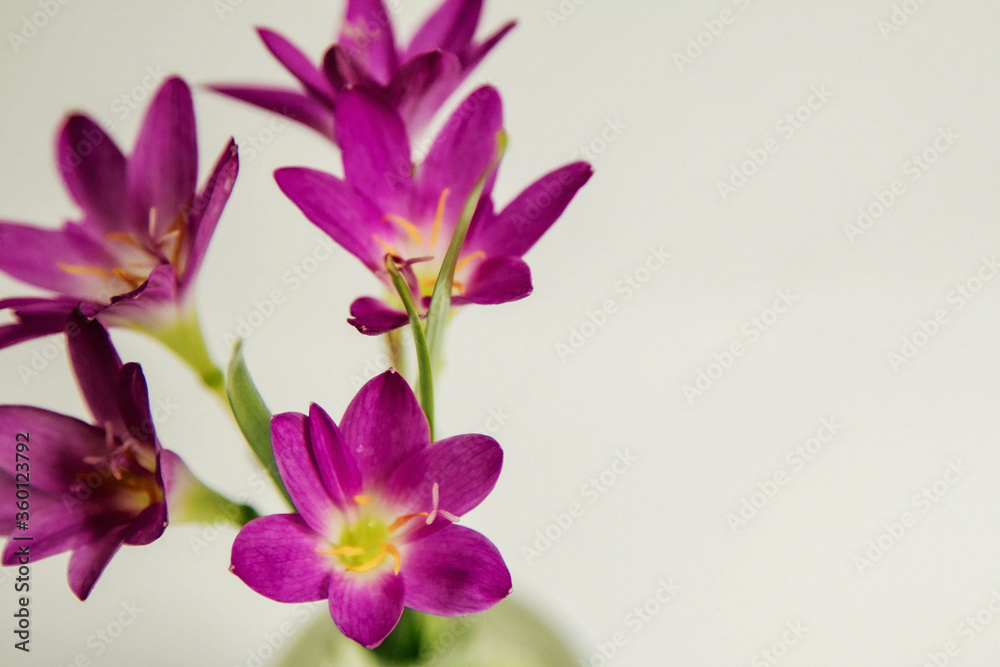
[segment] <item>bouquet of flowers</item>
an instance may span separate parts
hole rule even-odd
[[[486,664],[473,649],[442,651],[445,636],[457,634],[452,619],[491,610],[514,586],[502,555],[487,537],[462,523],[462,516],[486,499],[502,471],[502,445],[486,434],[437,434],[434,417],[434,374],[442,370],[447,323],[458,307],[507,303],[532,293],[531,272],[523,257],[562,213],[593,171],[582,161],[543,174],[506,205],[496,207],[491,196],[507,142],[500,93],[490,85],[477,88],[443,121],[423,159],[413,161],[420,138],[473,69],[515,25],[510,22],[482,41],[475,40],[482,0],[444,0],[404,47],[397,45],[391,16],[380,0],[349,0],[339,36],[317,64],[286,38],[269,29],[258,30],[265,46],[295,78],[296,86],[214,85],[212,90],[304,124],[339,150],[342,174],[291,166],[275,171],[276,186],[304,215],[382,281],[384,293],[355,299],[345,316],[361,335],[384,336],[396,366],[366,382],[342,412],[314,404],[273,416],[254,384],[238,341],[225,371],[214,362],[204,342],[193,293],[199,270],[238,177],[240,153],[234,140],[225,141],[205,183],[198,185],[198,146],[191,88],[180,77],[167,77],[148,105],[135,146],[126,154],[98,122],[82,113],[68,117],[58,133],[56,165],[81,215],[58,229],[0,220],[0,271],[50,294],[0,299],[12,318],[0,328],[0,348],[51,334],[63,334],[73,370],[91,415],[87,420],[28,405],[0,405],[0,441],[17,445],[0,449],[0,533],[7,536],[2,565],[15,567],[69,551],[69,588],[84,601],[122,545],[146,545],[159,538],[171,523],[214,520],[221,513],[241,528],[232,546],[230,571],[254,591],[280,603],[328,601],[330,619],[305,633],[287,659],[298,664],[397,663]],[[269,516],[215,492],[158,438],[143,369],[136,362],[123,363],[107,330],[121,326],[142,332],[166,344],[221,399],[289,508]],[[493,610],[492,632],[533,633],[545,641],[524,642],[512,664],[555,664],[572,658],[527,609]],[[405,378],[402,360],[411,341],[417,372]],[[22,650],[30,651],[30,633],[25,629]]]

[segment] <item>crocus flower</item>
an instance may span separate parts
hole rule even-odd
[[[161,330],[191,316],[193,285],[216,225],[232,189],[238,170],[237,146],[230,140],[203,188],[196,192],[197,152],[194,112],[189,88],[180,78],[170,78],[160,87],[147,112],[133,152],[127,159],[101,127],[85,115],[71,115],[63,126],[57,141],[57,162],[66,187],[83,212],[80,222],[67,222],[59,231],[0,220],[0,269],[19,280],[57,293],[52,297],[29,297],[0,300],[0,308],[12,309],[20,321],[0,328],[0,348],[32,337],[60,332],[68,315],[78,304],[85,315],[98,318],[106,325],[131,325],[152,331]]]
[[[3,566],[22,564],[25,552],[32,561],[71,550],[68,572],[70,588],[81,600],[86,598],[112,557],[122,545],[145,545],[160,537],[167,523],[167,498],[170,478],[186,475],[186,468],[177,456],[160,448],[151,419],[146,383],[141,368],[135,363],[122,364],[103,326],[76,313],[65,323],[71,360],[78,382],[94,418],[90,424],[75,418],[36,407],[17,405],[0,405],[0,439],[8,445],[0,449],[0,491],[4,496],[0,533],[17,539],[9,539],[2,557]],[[18,482],[31,485],[21,508],[12,503]],[[20,453],[14,448],[15,441],[27,445]]]
[[[488,85],[477,90],[461,104],[436,139],[422,165],[411,164],[409,137],[397,112],[361,90],[343,92],[337,110],[338,136],[342,151],[345,179],[307,168],[283,168],[274,173],[280,187],[308,218],[389,284],[383,261],[388,253],[400,264],[417,303],[427,305],[446,251],[468,196],[496,158],[498,137],[503,125],[500,96]],[[495,214],[490,195],[496,171],[490,174],[456,266],[453,303],[499,304],[526,297],[532,290],[530,271],[522,257],[555,221],[593,172],[586,162],[575,162],[550,172],[533,183],[500,212]],[[351,306],[352,324],[365,334],[378,334],[408,323],[407,315],[394,303],[367,297],[356,300]]]
[[[319,66],[281,35],[265,28],[257,30],[266,47],[299,81],[302,90],[254,86],[213,86],[216,91],[288,117],[309,126],[336,143],[334,111],[342,91],[347,87],[362,86],[379,95],[398,111],[410,132],[419,133],[472,70],[515,24],[510,22],[480,44],[473,40],[482,9],[482,0],[445,0],[435,13],[419,28],[408,47],[398,50],[390,16],[381,0],[349,0],[344,24],[337,43],[328,48]]]
[[[280,602],[304,602],[328,599],[332,618],[345,635],[372,649],[393,630],[405,607],[440,616],[466,615],[488,609],[511,592],[511,576],[496,546],[476,531],[456,524],[460,516],[478,505],[493,488],[502,465],[502,449],[486,435],[461,435],[430,443],[429,426],[409,386],[392,370],[369,381],[351,402],[338,426],[318,405],[312,405],[308,416],[295,413],[278,414],[272,418],[272,440],[277,466],[298,513],[266,516],[250,522],[240,532],[233,545],[231,570],[258,593]]]

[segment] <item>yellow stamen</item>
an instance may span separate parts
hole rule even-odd
[[[132,234],[119,232],[109,232],[104,236],[109,240],[124,243],[130,246],[148,253],[148,250],[139,243]]]
[[[485,258],[486,256],[485,252],[481,251],[477,251],[464,257],[457,262],[455,268],[455,273],[457,273],[474,261]],[[459,284],[458,282],[453,284]]]
[[[394,521],[388,528],[389,532],[393,532],[404,525],[413,518],[420,516],[428,516],[428,512],[419,512],[402,516],[401,516]]]
[[[401,566],[401,556],[398,550],[390,543],[384,543],[383,546],[384,551],[388,552],[394,559],[394,574],[398,576]]]
[[[115,268],[112,273],[120,279],[130,284],[134,289],[139,287],[147,278],[137,274],[128,271],[122,268]]]
[[[365,552],[362,548],[354,546],[345,546],[343,547],[339,547],[332,550],[324,550],[316,549],[316,553],[351,557],[361,555]]]
[[[353,572],[365,572],[375,568],[383,561],[387,553],[386,544],[383,544],[381,549],[377,555],[368,561],[358,566],[350,567],[346,568],[346,571]]]
[[[372,234],[372,239],[385,250],[386,253],[391,255],[398,256],[399,254],[394,247],[386,242],[377,235]]]
[[[383,219],[396,224],[403,228],[413,241],[423,247],[424,242],[422,235],[416,225],[398,215],[388,214],[383,217]]]
[[[367,506],[371,504],[371,499],[367,496],[362,494],[354,495],[354,501],[360,505]]]
[[[65,272],[76,275],[95,275],[101,277],[108,278],[112,277],[112,273],[105,269],[98,267],[82,266],[69,264],[61,262],[57,262],[57,267]]]
[[[446,188],[442,193],[439,200],[432,228],[430,243],[430,248],[435,247],[441,228],[443,221],[444,211],[447,199],[451,190]]]

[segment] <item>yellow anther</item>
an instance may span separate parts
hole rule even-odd
[[[65,272],[76,275],[95,275],[101,277],[108,278],[112,277],[112,273],[105,269],[98,267],[74,265],[61,262],[57,262],[57,267]]]
[[[398,256],[399,254],[394,247],[386,242],[377,235],[372,234],[372,238],[377,244],[381,246],[386,253],[394,256]]]
[[[481,251],[476,251],[462,258],[456,263],[455,272],[457,273],[474,261],[487,258],[485,252]]]
[[[386,214],[383,219],[396,224],[402,228],[409,235],[412,240],[420,246],[424,246],[424,241],[419,229],[412,223],[404,218],[403,217],[391,214]]]
[[[123,243],[140,250],[147,252],[149,251],[139,243],[132,234],[119,232],[109,232],[104,236],[109,240]]]
[[[113,268],[113,274],[118,278],[128,283],[134,289],[139,287],[147,278],[135,273],[133,273],[122,268]]]
[[[425,512],[420,512],[401,516],[396,519],[388,528],[389,532],[393,532],[404,525],[413,518],[420,516],[426,517],[429,513]]]
[[[442,226],[446,202],[451,190],[446,188],[440,196],[432,228],[430,243],[430,247],[433,248],[436,244]]]
[[[382,548],[394,558],[394,574],[398,576],[401,566],[401,556],[398,550],[390,543],[384,543]]]
[[[353,572],[365,572],[376,568],[384,559],[387,553],[386,544],[383,544],[381,549],[377,555],[368,561],[360,565],[346,568],[346,571]]]
[[[371,504],[371,499],[367,496],[362,494],[354,495],[354,501],[360,505],[367,506]]]

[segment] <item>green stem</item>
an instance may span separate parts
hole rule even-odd
[[[391,255],[385,255],[385,266],[408,314],[413,335],[419,374],[418,383],[418,397],[422,408],[427,418],[430,429],[431,440],[434,440],[434,415],[433,382],[430,357],[422,323],[420,321],[410,289]]]
[[[167,499],[170,523],[201,523],[214,524],[221,520],[226,520],[239,527],[260,516],[251,505],[236,503],[206,486],[190,472],[186,472],[183,479],[175,480],[175,486]]]
[[[406,376],[405,363],[405,357],[403,349],[401,329],[394,329],[386,332],[386,344],[390,359],[391,367],[395,369],[401,375]]]

